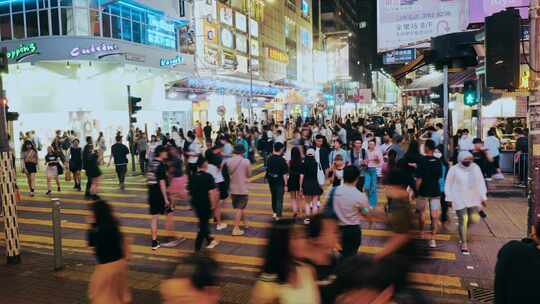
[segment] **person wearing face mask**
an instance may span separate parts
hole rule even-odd
[[[445,190],[446,200],[452,203],[454,209],[458,217],[458,230],[461,243],[461,252],[465,255],[470,255],[467,243],[468,224],[479,221],[479,216],[478,211],[481,206],[485,206],[487,198],[487,190],[483,175],[480,167],[473,162],[473,155],[467,151],[461,151],[458,156],[458,163],[449,169],[445,186]]]

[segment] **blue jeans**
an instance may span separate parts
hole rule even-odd
[[[377,205],[377,169],[373,167],[370,167],[365,170],[365,176],[364,189],[368,197],[369,205],[374,209]]]

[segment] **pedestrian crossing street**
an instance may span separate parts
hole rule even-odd
[[[197,219],[186,202],[180,202],[177,206],[174,217],[175,229],[173,235],[168,235],[163,227],[164,217],[160,220],[159,237],[171,236],[188,239],[175,248],[160,248],[155,251],[151,250],[149,219],[145,180],[143,176],[127,176],[125,191],[120,191],[113,170],[106,168],[101,185],[101,196],[113,206],[124,233],[130,240],[133,263],[166,262],[175,263],[180,256],[192,253],[197,230]],[[18,183],[23,199],[18,205],[18,216],[21,233],[21,243],[23,248],[48,252],[52,252],[52,243],[51,198],[59,198],[62,206],[62,243],[64,252],[92,255],[92,250],[87,247],[86,238],[87,225],[85,219],[89,214],[88,207],[89,201],[82,199],[83,193],[73,190],[72,182],[61,181],[62,192],[53,191],[52,196],[46,196],[46,178],[38,173],[35,197],[29,197],[25,177],[18,175]],[[272,212],[268,186],[264,184],[262,168],[259,164],[250,179],[249,190],[249,201],[246,213],[249,227],[244,236],[232,236],[233,209],[228,199],[223,209],[223,219],[229,226],[226,230],[212,232],[220,244],[213,250],[215,258],[224,265],[226,269],[239,271],[255,277],[263,261],[261,257],[263,247],[266,243],[266,230],[270,225]],[[467,296],[467,290],[453,264],[464,258],[457,253],[456,236],[448,234],[438,234],[437,239],[440,247],[431,251],[431,260],[410,276],[416,288],[433,293]],[[360,252],[366,254],[375,254],[383,248],[384,243],[392,233],[386,229],[384,222],[376,221],[369,227],[365,224],[362,231],[363,239]],[[285,216],[291,216],[290,198],[285,198]],[[385,198],[381,194],[379,202],[385,202]],[[420,234],[416,231],[415,238],[420,238]],[[326,201],[324,196],[320,202]]]

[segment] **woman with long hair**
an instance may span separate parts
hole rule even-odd
[[[59,171],[61,167],[61,158],[58,152],[54,149],[52,145],[47,148],[47,153],[45,157],[46,168],[47,186],[47,195],[51,195],[51,180],[54,179],[56,183],[57,187],[57,191],[59,192],[61,191],[59,177],[60,172]]]
[[[88,296],[92,304],[111,303],[130,303],[132,298],[128,285],[128,266],[127,259],[129,256],[128,247],[120,230],[119,224],[113,213],[113,211],[109,204],[102,200],[98,200],[90,205],[91,215],[89,219],[91,226],[87,234],[87,237],[89,246],[94,248],[96,259],[98,264],[94,272],[91,277],[88,292]]]
[[[294,219],[282,219],[273,222],[272,226],[269,232],[268,241],[265,251],[265,260],[262,267],[262,273],[253,290],[250,303],[257,304],[269,304],[273,303],[288,304],[316,304],[320,303],[320,297],[317,285],[315,279],[315,271],[309,266],[300,262],[301,260],[305,259],[306,245],[305,233],[300,225],[295,225]]]
[[[80,143],[78,139],[74,139],[69,150],[69,169],[71,173],[72,171],[74,183],[74,188],[81,192],[81,181],[82,159],[82,150],[78,143]]]
[[[321,169],[319,164],[315,158],[315,150],[311,148],[307,150],[302,172],[300,176],[300,192],[302,192],[305,198],[304,205],[306,219],[305,217],[304,222],[305,224],[309,224],[309,217],[312,213],[317,214],[320,208],[319,204],[319,199],[323,192],[323,189],[322,189],[318,179],[318,174]]]
[[[21,165],[23,172],[26,176],[28,185],[30,192],[30,196],[34,196],[35,180],[35,176],[37,171],[38,161],[38,154],[37,150],[34,146],[33,142],[29,140],[25,140],[22,147],[21,154]]]
[[[303,161],[302,154],[300,148],[295,146],[291,151],[291,158],[288,164],[289,168],[289,177],[287,183],[287,188],[291,198],[291,202],[294,215],[293,215],[295,219],[300,211],[301,215],[304,211],[298,207],[298,201],[300,198],[300,176],[303,170]]]

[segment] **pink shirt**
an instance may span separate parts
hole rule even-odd
[[[229,185],[230,194],[241,195],[248,195],[248,188],[250,173],[250,164],[249,160],[239,156],[235,155],[235,156],[225,162],[227,166],[230,179],[230,187]]]
[[[367,150],[366,156],[368,160],[368,167],[372,167],[373,168],[378,167],[382,165],[384,160],[381,152],[380,149],[376,148],[373,151]],[[377,161],[378,159],[378,163]]]

